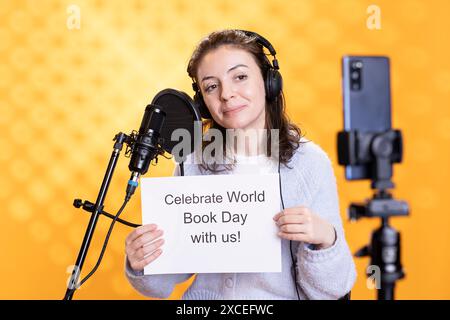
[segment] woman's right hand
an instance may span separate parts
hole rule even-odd
[[[126,254],[131,267],[135,271],[142,271],[146,265],[152,262],[160,256],[162,252],[160,248],[164,242],[163,238],[157,239],[163,235],[163,230],[158,230],[156,224],[147,224],[137,228],[128,235],[125,242],[126,246]]]

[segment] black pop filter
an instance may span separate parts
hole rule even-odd
[[[151,103],[153,105],[157,106],[166,113],[166,117],[160,133],[163,140],[162,146],[165,151],[172,154],[172,148],[183,139],[172,140],[172,133],[177,129],[184,129],[188,131],[191,138],[191,144],[190,153],[195,150],[194,136],[201,137],[201,127],[200,122],[197,122],[197,127],[195,124],[196,121],[201,121],[200,113],[196,107],[191,97],[184,92],[173,89],[164,89],[155,96]],[[188,156],[188,152],[184,152],[183,157]],[[196,130],[200,132],[195,133]]]

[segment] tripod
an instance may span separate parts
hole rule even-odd
[[[351,203],[348,211],[350,220],[354,221],[364,217],[372,218],[377,217],[381,218],[381,226],[372,233],[371,242],[356,252],[354,256],[359,257],[371,256],[367,274],[371,278],[369,271],[374,271],[378,300],[393,300],[396,281],[405,276],[400,259],[401,255],[401,240],[399,232],[389,225],[389,218],[395,216],[406,216],[410,213],[408,205],[405,201],[395,200],[389,190],[394,188],[394,184],[391,180],[392,174],[392,163],[402,161],[402,138],[400,130],[388,130],[384,132],[343,131],[338,133],[338,149],[339,165],[364,166],[368,169],[368,175],[372,181],[371,186],[375,191],[373,197],[364,203]]]
[[[352,203],[349,208],[349,216],[351,220],[355,221],[362,217],[381,217],[381,226],[372,233],[371,242],[359,250],[355,253],[355,257],[363,257],[370,256],[370,264],[367,270],[367,275],[370,276],[369,271],[374,271],[378,300],[394,300],[394,294],[395,284],[397,280],[401,279],[405,276],[400,259],[401,259],[401,240],[399,232],[389,225],[389,217],[396,216],[407,216],[409,210],[406,202],[393,199],[391,194],[386,190],[377,190],[372,199],[363,204]]]

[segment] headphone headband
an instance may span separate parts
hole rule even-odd
[[[255,37],[256,42],[259,43],[262,47],[266,48],[273,57],[272,66],[274,69],[279,70],[279,66],[278,61],[276,58],[276,51],[270,42],[265,38],[256,32],[239,29],[235,29],[236,31],[240,31],[244,33],[246,35],[250,37]]]

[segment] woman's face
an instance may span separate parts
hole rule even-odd
[[[229,129],[261,129],[265,128],[265,94],[264,81],[259,68],[252,54],[242,49],[235,48],[231,46],[222,46],[205,55],[202,59],[199,65],[197,75],[197,80],[205,103],[215,121],[223,127]]]

